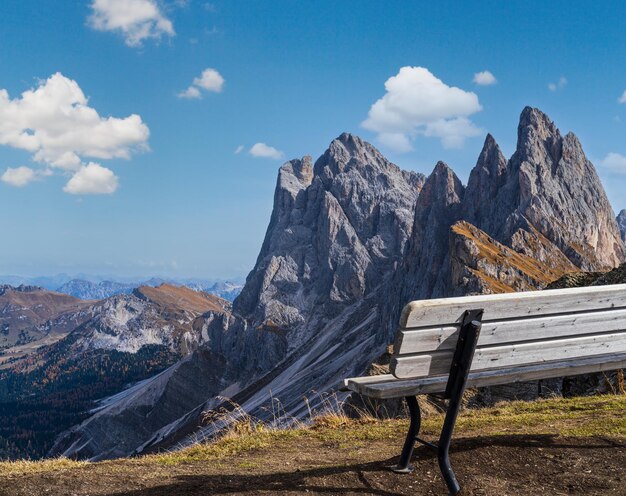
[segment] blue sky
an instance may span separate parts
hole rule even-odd
[[[284,160],[310,154],[317,158],[343,130],[356,133],[380,147],[384,154],[403,168],[429,173],[438,159],[448,162],[465,182],[477,158],[486,132],[492,132],[508,157],[514,150],[518,116],[525,104],[540,107],[565,131],[575,131],[600,174],[615,209],[626,208],[626,103],[619,102],[626,89],[626,36],[623,31],[626,6],[621,2],[473,2],[344,2],[151,0],[117,0],[4,0],[0,8],[0,89],[7,91],[0,99],[0,197],[1,221],[0,274],[42,275],[63,272],[121,275],[167,275],[183,277],[230,277],[244,275],[254,264],[270,215],[277,170]],[[382,99],[375,117],[367,119],[373,104]],[[80,101],[67,114],[67,97]],[[23,91],[41,97],[22,99]]]

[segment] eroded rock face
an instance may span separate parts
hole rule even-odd
[[[533,290],[542,287],[569,272],[577,272],[577,267],[561,255],[555,264],[548,264],[512,249],[497,241],[467,221],[459,221],[452,226],[450,236],[451,282],[452,294],[459,295],[496,293]]]
[[[393,338],[402,306],[412,299],[479,293],[538,289],[567,272],[613,266],[624,258],[624,248],[611,208],[594,169],[573,134],[562,137],[552,122],[537,109],[525,108],[520,119],[517,151],[506,161],[492,136],[488,137],[466,188],[447,165],[439,162],[427,180],[420,174],[403,171],[386,160],[373,146],[352,135],[344,134],[330,144],[329,149],[313,164],[310,157],[288,162],[279,171],[272,216],[259,257],[230,313],[207,312],[202,321],[203,345],[191,356],[117,400],[111,400],[98,413],[60,439],[53,453],[86,458],[104,458],[190,444],[214,434],[219,427],[203,423],[203,412],[222,405],[220,397],[229,397],[255,416],[265,417],[269,403],[280,401],[281,411],[296,417],[307,416],[306,396],[313,408],[324,404],[323,394],[334,389],[342,378],[362,374]],[[184,406],[197,405],[182,415],[174,384],[184,384]],[[125,438],[123,449],[115,447],[119,436]],[[194,376],[194,370],[204,370],[202,377]]]
[[[89,458],[116,456],[116,438],[103,436],[101,432],[112,431],[133,439],[134,448],[144,450],[177,436],[195,422],[201,424],[201,410],[217,407],[216,395],[229,396],[262,416],[260,408],[267,405],[269,387],[274,395],[280,397],[286,411],[304,413],[303,397],[313,390],[326,391],[335,386],[339,376],[362,369],[388,341],[388,329],[380,325],[386,300],[383,294],[403,258],[413,227],[416,200],[426,178],[420,174],[404,171],[389,162],[373,146],[350,134],[343,134],[331,143],[328,150],[313,164],[310,156],[288,162],[280,168],[274,199],[274,209],[259,257],[230,313],[206,313],[202,331],[207,343],[202,348],[223,359],[219,366],[224,373],[207,384],[205,378],[195,380],[193,399],[200,408],[192,415],[173,419],[169,412],[178,411],[175,395],[151,394],[151,406],[146,407],[144,395],[125,400],[124,409],[113,403],[59,441],[54,452]],[[164,391],[167,383],[178,379],[189,367],[174,369],[154,379],[149,387],[154,391]],[[130,417],[150,416],[150,422],[135,422],[132,429],[124,427]],[[198,349],[190,360],[204,361],[207,355]],[[271,380],[265,377],[270,370]]]
[[[465,191],[464,187],[454,172],[444,162],[439,162],[427,180],[417,201],[414,220],[413,233],[400,270],[396,285],[402,289],[401,295],[398,299],[398,306],[410,300],[445,296],[450,293],[450,281],[448,239],[450,228],[461,216],[461,207]]]

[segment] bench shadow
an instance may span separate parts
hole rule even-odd
[[[155,487],[108,493],[111,496],[171,496],[245,493],[250,492],[266,492],[271,493],[290,492],[338,494],[345,493],[374,495],[379,496],[401,496],[405,494],[373,487],[367,478],[367,473],[380,472],[390,473],[389,467],[397,462],[398,456],[389,459],[361,464],[315,468],[290,472],[280,472],[265,474],[180,475],[167,484]],[[609,438],[594,438],[594,442],[577,442],[574,438],[565,443],[555,435],[507,435],[481,438],[463,438],[453,441],[451,449],[451,456],[453,468],[456,454],[494,446],[517,448],[547,448],[580,450],[622,448],[626,447],[626,443]],[[424,446],[419,446],[415,451],[413,462],[419,469],[420,460],[436,464],[436,452]],[[352,474],[358,480],[339,487],[332,484],[331,477]],[[321,485],[313,479],[325,479],[329,484]],[[404,476],[392,474],[391,476],[401,478]],[[407,485],[412,480],[407,478]]]
[[[264,492],[269,494],[288,493],[341,494],[345,493],[384,496],[403,496],[405,494],[373,487],[366,477],[367,473],[387,471],[389,466],[393,464],[395,459],[390,460],[344,466],[337,466],[300,470],[292,472],[282,472],[262,474],[180,475],[173,482],[155,487],[109,493],[109,496],[177,496],[231,494]],[[358,480],[360,484],[355,481],[346,485],[320,484],[309,479],[328,479],[334,476],[341,476],[346,474],[353,474]]]

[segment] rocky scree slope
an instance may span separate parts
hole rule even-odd
[[[328,150],[313,164],[309,157],[288,162],[280,169],[270,223],[257,262],[231,312],[207,313],[202,328],[208,339],[195,352],[161,374],[108,403],[106,407],[60,437],[52,453],[81,458],[100,459],[189,444],[212,434],[220,425],[203,423],[203,412],[224,406],[223,397],[231,398],[255,416],[268,416],[268,406],[280,401],[282,411],[291,416],[306,416],[305,395],[314,409],[321,404],[320,393],[332,390],[342,377],[362,374],[393,338],[401,308],[410,299],[540,288],[569,271],[610,269],[624,259],[624,246],[611,208],[598,177],[573,133],[563,137],[551,120],[537,109],[526,107],[519,118],[517,151],[507,161],[492,136],[488,136],[466,188],[446,164],[439,162],[429,178],[400,169],[386,160],[376,149],[356,136],[344,134],[331,143]]]

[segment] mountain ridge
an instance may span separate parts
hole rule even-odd
[[[286,415],[297,417],[306,414],[305,395],[313,406],[323,403],[323,394],[332,391],[342,377],[362,374],[392,339],[403,304],[412,299],[541,288],[569,271],[610,269],[624,259],[624,247],[613,212],[595,170],[573,133],[562,136],[552,121],[539,110],[528,107],[521,112],[516,151],[509,160],[505,159],[493,137],[489,134],[466,187],[446,164],[439,162],[429,177],[399,169],[362,139],[344,132],[313,164],[311,157],[289,161],[280,168],[274,198],[274,208],[259,256],[231,313],[206,313],[202,327],[208,338],[196,351],[116,404],[112,403],[59,438],[52,454],[97,459],[190,444],[215,434],[215,427],[203,425],[203,412],[224,406],[221,398],[228,396],[254,415],[264,416],[268,405],[278,399]],[[197,406],[184,413],[177,409],[173,384],[184,385],[186,400]],[[122,451],[103,432],[114,432],[126,442]],[[223,373],[216,375],[211,363],[219,358]],[[192,370],[206,370],[204,377],[193,376]]]

